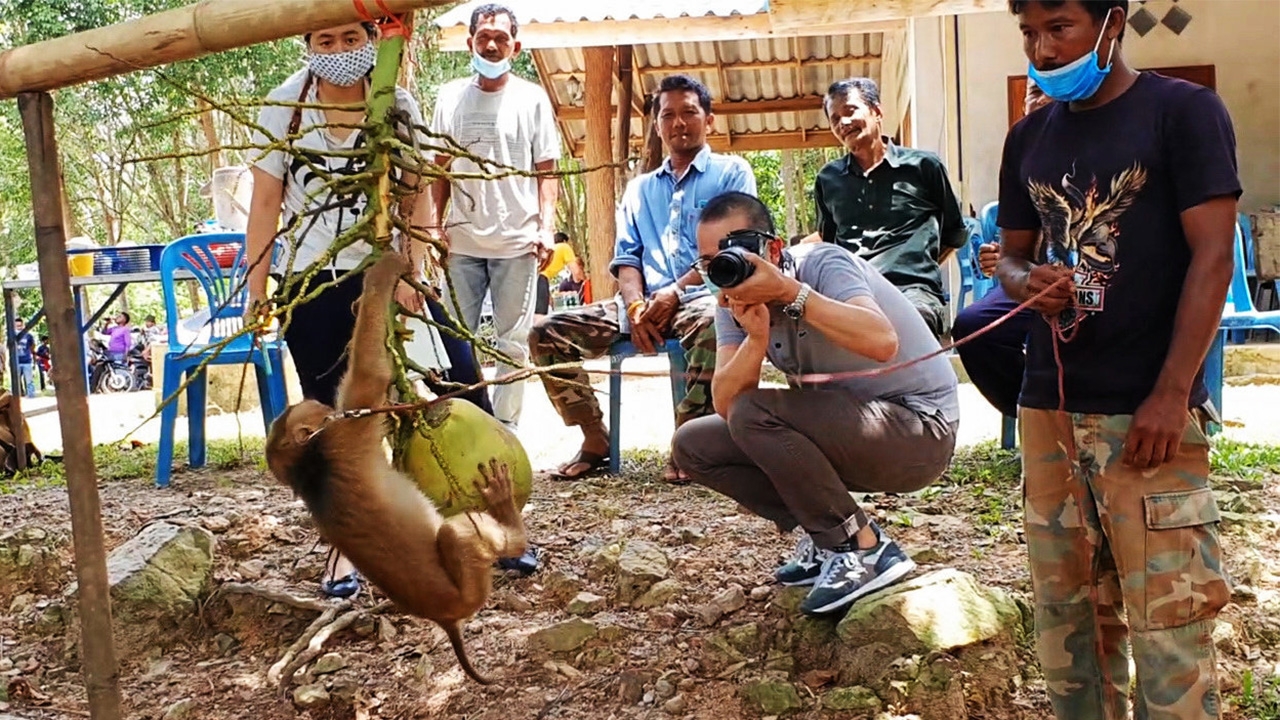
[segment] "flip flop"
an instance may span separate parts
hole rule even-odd
[[[558,480],[576,480],[597,475],[602,470],[607,470],[609,462],[608,454],[602,454],[581,450],[572,459],[562,465],[554,471],[550,472],[550,476]],[[587,467],[576,473],[570,473],[566,471],[582,465]]]

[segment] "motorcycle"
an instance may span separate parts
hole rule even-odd
[[[92,392],[103,393],[121,393],[148,390],[153,387],[153,383],[150,364],[144,359],[143,352],[148,343],[145,333],[136,330],[133,335],[133,342],[123,361],[113,360],[108,352],[105,344],[99,338],[91,338],[89,346],[89,386]]]

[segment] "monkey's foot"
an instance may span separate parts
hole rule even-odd
[[[475,486],[485,500],[489,514],[502,525],[510,527],[517,527],[519,522],[519,513],[515,505],[509,467],[495,459],[486,467],[483,463],[478,466],[480,478],[475,481]]]

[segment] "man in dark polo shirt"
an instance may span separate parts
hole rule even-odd
[[[831,84],[824,103],[832,131],[849,154],[828,164],[818,173],[814,188],[822,240],[840,245],[866,260],[908,297],[938,339],[949,332],[940,265],[953,251],[969,241],[960,208],[941,160],[931,152],[896,146],[882,135],[878,85],[868,78],[851,78]]]

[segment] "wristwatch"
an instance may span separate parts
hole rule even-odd
[[[794,301],[782,309],[784,314],[793,320],[799,320],[803,317],[806,302],[808,297],[812,290],[811,286],[806,283],[802,283],[799,291]]]

